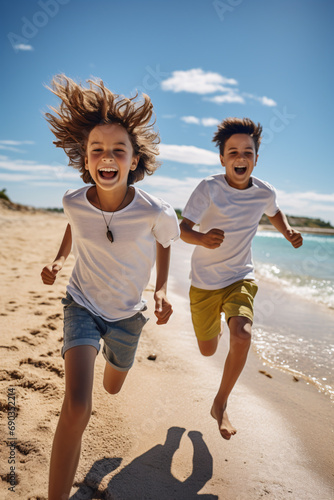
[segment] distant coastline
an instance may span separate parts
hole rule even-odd
[[[321,235],[333,235],[334,237],[334,228],[309,227],[301,226],[292,226],[293,228],[302,233],[316,234]],[[270,224],[266,224],[260,223],[258,227],[258,231],[278,231]]]
[[[295,229],[303,233],[323,235],[334,235],[334,227],[327,223],[319,219],[315,219],[304,217],[288,216],[289,224]],[[63,208],[38,208],[31,206],[22,205],[17,203],[13,203],[10,199],[0,198],[0,213],[17,212],[22,212],[34,214],[35,213],[63,213]],[[265,215],[262,218],[258,227],[258,231],[277,231],[269,222]],[[181,209],[175,209],[179,219],[182,219],[181,213]]]

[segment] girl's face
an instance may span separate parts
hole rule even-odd
[[[85,162],[85,167],[88,171],[95,182],[97,187],[103,190],[126,189],[129,171],[136,169],[139,160],[139,156],[134,156],[133,148],[127,131],[120,124],[105,124],[103,125],[97,125],[90,133],[88,137]]]

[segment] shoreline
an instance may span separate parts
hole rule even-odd
[[[294,229],[302,233],[311,234],[325,235],[330,236],[334,236],[334,229],[326,228],[316,228],[297,226],[291,226],[293,230]],[[278,232],[276,228],[270,224],[259,224],[258,229],[258,231],[274,231]]]

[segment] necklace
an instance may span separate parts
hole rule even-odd
[[[101,203],[99,198],[97,190],[96,191],[97,196],[99,203],[99,207],[106,225],[107,230],[106,235],[109,241],[112,243],[114,242],[114,238],[109,226],[110,226],[111,221],[115,212],[120,208],[124,201],[128,193],[128,186],[124,197],[121,202],[116,209],[115,209],[110,218],[109,223],[107,223],[104,213],[101,207]]]

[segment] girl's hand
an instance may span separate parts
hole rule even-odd
[[[303,239],[301,233],[293,229],[288,229],[285,236],[287,240],[291,243],[294,248],[299,248],[303,243]]]
[[[155,309],[154,314],[155,314],[157,318],[157,322],[155,322],[159,325],[162,325],[167,323],[170,317],[173,312],[172,307],[167,298],[165,292],[161,291],[157,291],[154,295],[155,303]]]
[[[62,269],[62,265],[59,261],[55,261],[50,265],[44,267],[41,273],[41,277],[44,284],[49,285],[53,285],[56,279],[58,272]]]

